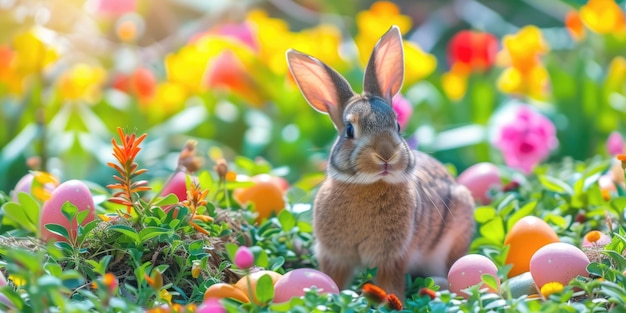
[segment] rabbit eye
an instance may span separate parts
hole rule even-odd
[[[401,131],[401,127],[398,121],[397,124],[397,130],[399,134]]]
[[[346,138],[352,139],[353,137],[354,139],[354,128],[352,124],[348,124],[346,127]]]

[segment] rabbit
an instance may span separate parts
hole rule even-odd
[[[405,300],[405,276],[407,272],[415,276],[432,277],[447,289],[447,273],[453,262],[467,253],[474,231],[474,202],[468,189],[456,183],[446,167],[429,155],[410,149],[401,134],[397,116],[391,105],[393,96],[400,90],[404,77],[404,66],[402,38],[398,26],[392,26],[379,40],[373,50],[365,70],[363,92],[360,96],[354,92],[345,78],[315,57],[290,49],[286,53],[289,70],[305,99],[315,110],[329,115],[339,135],[330,151],[326,178],[320,186],[313,202],[313,230],[316,240],[314,250],[321,271],[330,276],[340,288],[347,288],[357,268],[377,268],[375,283],[389,293]]]

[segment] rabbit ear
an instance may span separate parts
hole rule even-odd
[[[394,25],[382,36],[374,48],[365,71],[364,78],[364,93],[375,96],[379,96],[386,100],[388,104],[391,104],[391,99],[400,89],[402,85],[404,77],[404,57],[401,33],[398,27]]]
[[[306,54],[291,49],[286,52],[288,66],[291,73],[305,98],[312,107],[321,112],[329,114],[333,122],[338,129],[343,128],[343,110],[347,102],[354,94],[346,79],[334,70],[319,60]]]

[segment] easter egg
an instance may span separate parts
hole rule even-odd
[[[483,204],[489,204],[491,201],[490,190],[497,188],[501,188],[502,183],[501,180],[499,170],[493,163],[483,162],[471,166],[464,171],[458,176],[457,181],[460,184],[466,186],[476,201]]]
[[[304,296],[307,289],[315,287],[320,293],[325,294],[330,293],[335,294],[339,294],[339,289],[335,282],[326,274],[318,270],[306,268],[301,268],[290,271],[275,283],[275,293],[274,302],[277,303],[287,302],[294,297]]]
[[[204,294],[203,300],[214,298],[219,298],[217,299],[227,298],[231,298],[239,301],[243,303],[248,303],[250,301],[247,295],[240,289],[233,285],[224,283],[217,283],[208,287]]]
[[[583,240],[581,246],[583,249],[587,249],[597,247],[603,247],[610,243],[612,239],[609,236],[602,232],[596,231],[595,230],[587,233],[583,238]]]
[[[36,199],[43,200],[48,200],[41,197],[45,196],[41,193],[49,194],[55,189],[58,184],[57,178],[50,174],[43,172],[32,172],[25,175],[17,182],[15,187],[11,194],[13,202],[18,202],[18,194],[21,192],[32,194]],[[33,182],[35,179],[35,173],[40,174],[45,181],[43,184],[43,190],[39,193],[33,190]]]
[[[41,212],[39,225],[40,225],[41,238],[45,241],[55,240],[56,241],[67,241],[67,239],[57,234],[51,232],[44,226],[47,224],[57,224],[65,227],[68,231],[70,238],[75,238],[78,225],[76,218],[70,223],[62,212],[63,205],[68,201],[78,209],[78,212],[89,211],[86,217],[81,224],[84,225],[94,220],[95,207],[92,195],[87,186],[82,182],[78,180],[70,180],[61,184],[52,192],[50,197],[43,205]]]
[[[187,174],[183,171],[178,171],[173,174],[165,184],[161,192],[161,196],[166,196],[170,194],[176,195],[179,201],[183,201],[187,199],[187,195],[186,178]]]
[[[241,189],[236,189],[233,193],[234,198],[242,205],[246,205],[250,202],[254,204],[254,211],[258,213],[256,220],[259,223],[270,217],[272,213],[278,214],[285,206],[284,192],[276,181],[270,180],[259,180],[252,186]]]
[[[572,245],[565,243],[558,242],[545,245],[536,252],[532,257],[530,261],[530,271],[536,284],[539,289],[545,284],[551,282],[558,282],[565,286],[573,279],[579,276],[588,276],[586,269],[590,261],[583,251]]]
[[[273,271],[265,270],[254,272],[250,274],[239,279],[235,285],[238,289],[244,292],[249,298],[254,299],[255,302],[258,303],[258,298],[257,300],[256,294],[251,295],[250,290],[255,294],[258,281],[261,277],[265,275],[269,275],[272,280],[274,286],[277,282],[283,275]]]
[[[515,276],[509,279],[503,283],[501,290],[501,296],[506,297],[506,292],[510,292],[511,297],[516,298],[526,295],[534,295],[538,294],[537,288],[530,272],[525,272],[525,273]]]
[[[497,267],[490,259],[482,255],[474,254],[469,254],[458,259],[451,267],[448,273],[448,286],[450,291],[466,298],[469,296],[465,293],[461,291],[467,288],[482,283],[481,275],[485,274],[493,276],[499,287],[500,281],[497,274]],[[494,292],[498,292],[483,284],[482,288],[489,288],[489,291]]]
[[[505,263],[513,265],[508,276],[512,277],[523,273],[529,271],[529,262],[534,253],[542,247],[550,243],[559,242],[559,238],[555,231],[543,220],[534,216],[525,216],[516,222],[507,234],[505,238],[504,244],[510,247]]]

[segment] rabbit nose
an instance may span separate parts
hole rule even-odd
[[[380,140],[375,146],[375,150],[377,155],[380,160],[386,163],[391,162],[394,157],[396,153],[393,143],[389,140]]]

